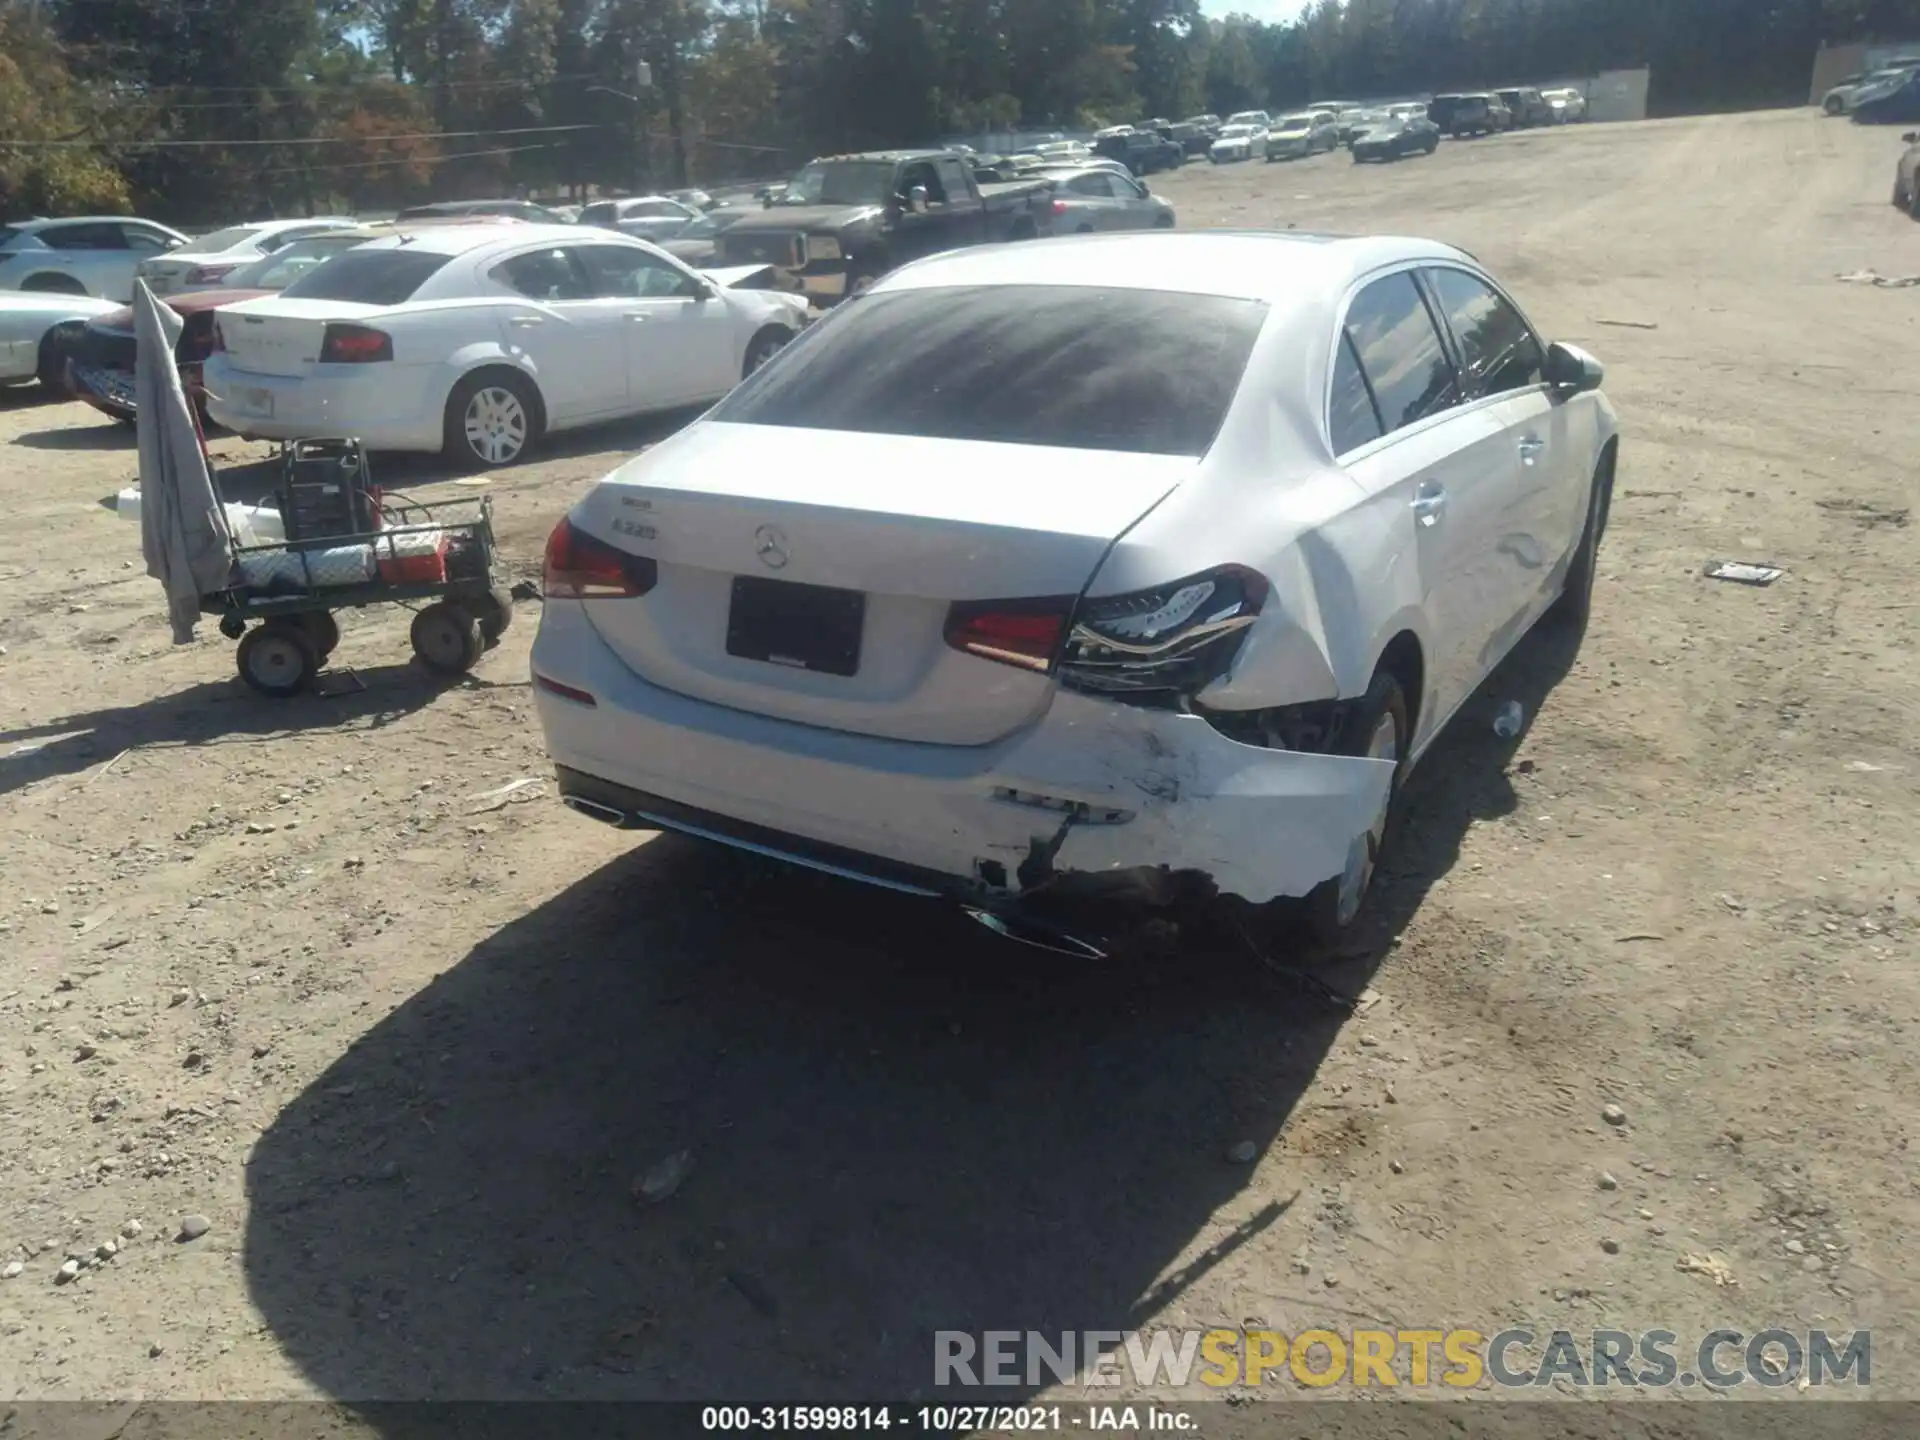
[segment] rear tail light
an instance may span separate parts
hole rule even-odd
[[[1069,206],[1067,202],[1056,198],[1051,203],[1051,213],[1057,216],[1068,214]]]
[[[1264,576],[1243,567],[1227,566],[1149,590],[1081,602],[1058,663],[1057,675],[1062,685],[1085,692],[1140,699],[1195,694],[1229,669],[1270,590]]]
[[[203,361],[216,348],[218,335],[217,326],[208,316],[207,323],[197,325],[190,320],[184,330],[177,349],[177,359],[183,363]]]
[[[392,338],[384,332],[363,325],[334,323],[325,326],[319,359],[321,363],[367,363],[393,360]]]
[[[237,263],[227,263],[194,267],[187,275],[186,283],[190,285],[201,285],[218,283],[228,274],[238,267]]]
[[[586,534],[564,518],[551,534],[546,548],[543,587],[546,598],[583,600],[607,598],[632,598],[647,594],[657,584],[658,568],[653,558],[634,555]]]
[[[1073,603],[1071,596],[1045,599],[956,603],[950,610],[944,630],[947,643],[955,649],[987,659],[1043,673],[1050,669],[1065,634]]]

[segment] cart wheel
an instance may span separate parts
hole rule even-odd
[[[218,623],[218,627],[222,635],[231,640],[239,640],[246,632],[246,625],[244,620],[240,615],[228,614],[223,616]]]
[[[411,640],[416,655],[430,670],[449,675],[463,674],[471,669],[483,653],[484,643],[479,619],[461,606],[443,600],[429,606],[416,615],[411,627]]]
[[[319,667],[319,657],[304,629],[282,622],[269,622],[247,633],[241,640],[236,653],[237,668],[242,679],[260,693],[277,698],[289,697],[304,689],[313,679]]]
[[[296,617],[314,648],[320,661],[324,663],[339,644],[340,634],[336,619],[330,611],[303,612]]]
[[[511,624],[513,616],[513,605],[510,593],[504,589],[497,589],[477,599],[475,605],[483,638],[489,647],[495,645]]]

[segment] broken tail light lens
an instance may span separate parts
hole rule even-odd
[[[1042,673],[1050,669],[1066,630],[1073,603],[1071,596],[1031,600],[962,602],[951,607],[944,630],[946,642],[952,647],[978,657]]]
[[[393,360],[392,338],[384,332],[358,324],[329,324],[325,326],[319,358],[320,363],[369,363]]]
[[[545,552],[543,591],[547,599],[576,599],[634,598],[648,593],[658,581],[658,566],[652,558],[634,555],[586,534],[564,518],[551,534]]]
[[[1149,590],[1083,601],[1076,612],[1056,671],[1061,684],[1084,692],[1144,700],[1194,694],[1228,670],[1268,597],[1269,586],[1261,574],[1241,566],[1227,566]]]

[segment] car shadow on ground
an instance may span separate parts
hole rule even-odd
[[[1091,964],[998,940],[948,909],[670,835],[644,842],[488,937],[365,1034],[265,1129],[249,1162],[245,1265],[252,1297],[283,1348],[317,1387],[339,1398],[878,1398],[930,1393],[936,1329],[1121,1330],[1150,1323],[1183,1289],[1281,1220],[1296,1196],[1243,1196],[1250,1172],[1222,1157],[1238,1141],[1271,1146],[1348,1015],[1238,954],[1151,955]],[[1544,631],[1507,664],[1437,748],[1410,793],[1404,852],[1381,897],[1379,941],[1351,979],[1362,984],[1475,821],[1512,809],[1507,753],[1475,709],[1515,697],[1533,714],[1578,647]],[[637,1201],[637,1178],[684,1150],[692,1169],[665,1200]]]
[[[0,796],[53,776],[77,774],[131,749],[193,747],[269,739],[302,730],[353,726],[380,728],[429,704],[441,693],[456,686],[485,683],[472,676],[448,680],[414,662],[349,669],[338,662],[319,677],[315,692],[280,700],[253,693],[236,675],[134,705],[83,712],[37,724],[0,729]]]
[[[93,412],[96,423],[67,426],[26,432],[14,437],[12,444],[27,449],[64,452],[104,450],[134,450],[138,444],[135,426],[118,422]]]

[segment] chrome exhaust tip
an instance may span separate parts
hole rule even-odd
[[[625,813],[615,808],[574,795],[562,795],[562,803],[571,809],[597,821],[618,827],[626,823],[627,817]]]
[[[1082,960],[1103,960],[1109,958],[1106,951],[1090,942],[1028,916],[985,910],[970,906],[962,906],[963,912],[980,925],[1006,940]]]

